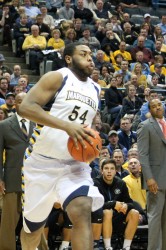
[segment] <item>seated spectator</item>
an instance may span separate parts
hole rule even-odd
[[[138,159],[139,157],[138,150],[139,149],[132,147],[138,143],[134,143],[134,145],[133,143],[131,149],[128,150],[127,159],[126,161],[122,166],[124,169],[129,170],[128,167],[128,162],[131,158],[135,158]]]
[[[58,13],[59,19],[74,20],[74,11],[71,7],[71,0],[64,0],[64,6],[59,9]]]
[[[13,74],[11,75],[10,86],[11,87],[15,86],[16,85],[17,85],[19,79],[21,74],[21,66],[19,65],[14,65],[13,70]]]
[[[54,20],[52,16],[47,14],[48,11],[47,10],[46,5],[45,7],[44,5],[40,7],[41,14],[43,18],[43,23],[48,25],[51,31],[52,30],[56,27],[55,26]]]
[[[144,46],[150,50],[152,53],[155,49],[155,46],[153,41],[149,39],[148,38],[148,33],[146,29],[141,28],[139,36],[143,36],[145,38],[144,42]],[[134,48],[136,46],[138,46],[138,38],[133,44]]]
[[[77,19],[75,18],[80,18],[83,22],[85,24],[93,24],[94,19],[93,18],[93,14],[91,10],[87,8],[84,7],[84,1],[82,0],[77,0],[76,6],[74,6],[74,18]]]
[[[117,84],[117,88],[124,88],[123,80],[123,76],[121,74],[117,74],[116,76]]]
[[[162,55],[156,55],[154,58],[154,65],[153,63],[150,67],[150,70],[151,74],[155,72],[155,64],[161,64],[162,65],[162,69],[161,74],[166,75],[166,69],[164,63],[164,56]]]
[[[139,62],[142,66],[142,73],[147,76],[150,74],[150,69],[148,64],[144,62],[144,55],[142,51],[138,51],[136,54],[136,62],[132,63],[130,63],[130,71],[133,71],[133,69],[136,63]]]
[[[93,52],[98,51],[96,50],[100,49],[100,43],[97,39],[97,38],[93,36],[92,38],[91,34],[90,29],[89,27],[85,27],[83,30],[83,37],[79,39],[79,42],[84,44],[88,46],[89,46],[92,51]]]
[[[151,50],[150,51],[147,47],[146,49],[145,42],[145,37],[143,36],[139,36],[137,40],[137,45],[133,48],[131,50],[131,55],[133,60],[136,61],[136,54],[138,51],[142,51],[143,55],[143,62],[149,64],[150,66],[153,62],[153,56]]]
[[[113,32],[117,33],[120,37],[122,33],[122,27],[121,29],[120,21],[118,19],[116,15],[112,15],[112,17],[110,19],[110,23],[112,24],[112,28]]]
[[[99,70],[103,65],[104,64],[106,63],[104,59],[105,54],[103,50],[99,50],[96,52],[96,56],[93,57],[93,62],[94,60],[95,65]]]
[[[121,74],[123,78],[123,82],[124,84],[130,80],[131,76],[131,72],[129,70],[128,65],[129,65],[128,61],[124,59],[123,61],[122,59],[121,65],[121,69],[115,72],[114,75],[115,77],[117,74]]]
[[[120,4],[116,6],[115,5],[115,10],[113,11],[112,12],[113,15],[117,16],[118,20],[120,20],[120,22],[123,22],[124,20],[124,14],[122,6]]]
[[[120,234],[124,234],[123,249],[129,250],[135,233],[139,222],[139,212],[136,210],[134,208],[133,202],[129,195],[127,187],[125,182],[116,177],[116,162],[111,159],[107,159],[102,162],[101,167],[101,171],[102,175],[94,179],[94,185],[98,188],[100,192],[104,197],[104,203],[103,210],[100,217],[99,211],[95,213],[94,212],[95,216],[96,222],[99,217],[101,219],[101,223],[97,222],[92,226],[94,234],[94,249],[99,249],[99,242],[102,231],[104,246],[106,250],[112,250],[111,243],[111,237],[113,232]],[[116,192],[117,189],[120,192]]]
[[[152,23],[153,21],[150,14],[149,13],[145,13],[147,14],[144,14],[144,22],[148,24],[149,26],[150,35],[151,34],[153,34],[155,28],[153,24]],[[154,41],[153,38],[152,40]]]
[[[114,51],[113,52],[119,49],[119,45],[120,43],[116,37],[114,32],[111,30],[107,30],[106,33],[106,35],[102,41],[101,46],[101,47],[105,52],[104,48],[106,45],[110,45],[110,51]]]
[[[141,87],[145,88],[147,87],[147,79],[146,74],[145,76],[142,72],[142,66],[138,61],[134,66],[133,71],[132,69],[132,74],[136,75],[137,77],[137,81],[139,86],[143,86]]]
[[[165,35],[166,33],[166,15],[163,15],[161,19],[161,23],[157,24],[159,25],[156,25],[160,27],[162,31],[162,35]]]
[[[58,8],[59,10],[62,6],[62,1],[60,0],[47,0],[46,2],[46,6],[49,11],[49,12],[56,13],[57,11]]]
[[[99,19],[103,22],[105,23],[108,22],[108,21],[111,16],[111,14],[108,9],[104,8],[104,2],[101,0],[97,0],[96,3],[96,7],[98,8],[94,9],[94,11],[95,13],[98,19]]]
[[[98,131],[100,136],[102,140],[102,146],[107,146],[109,143],[108,139],[108,135],[106,133],[102,132],[102,122],[100,117],[98,116],[96,117],[95,118],[93,124],[93,128],[97,131]]]
[[[82,19],[78,18],[77,18],[73,21],[74,27],[74,29],[76,33],[76,40],[78,40],[83,36],[82,33],[83,28]]]
[[[35,19],[38,14],[41,14],[40,9],[38,7],[34,6],[32,6],[32,4],[31,0],[24,0],[25,14],[32,19],[36,20]]]
[[[15,24],[14,28],[13,35],[16,40],[16,45],[17,49],[16,56],[20,57],[24,57],[25,55],[23,49],[22,51],[22,46],[25,39],[25,37],[29,35],[31,31],[31,26],[28,22],[28,17],[24,14],[23,13],[20,17],[20,22]]]
[[[72,43],[76,41],[76,33],[74,29],[73,28],[69,28],[66,32],[66,36],[64,42],[65,42],[65,46],[68,44]]]
[[[19,24],[21,19],[22,14],[23,15],[27,16],[27,22],[30,27],[34,22],[34,20],[26,15],[25,11],[25,7],[24,6],[20,6],[18,10],[18,16],[16,20],[15,21],[16,24]]]
[[[118,130],[119,143],[123,145],[128,151],[131,148],[132,144],[137,142],[137,135],[135,131],[132,131],[132,124],[131,119],[130,119],[127,117],[123,117],[122,119],[121,117],[120,124],[120,130]]]
[[[151,29],[150,23],[144,22],[143,22],[141,26],[141,30],[144,29],[142,30],[146,30],[147,36],[147,38],[153,41],[154,43],[153,38],[153,33]]]
[[[130,23],[129,22],[125,22],[123,25],[123,29],[124,31],[121,35],[122,39],[126,44],[126,46],[132,46],[136,39],[137,39],[138,35],[135,31],[132,31],[132,27]]]
[[[4,20],[2,27],[3,27],[2,33],[3,39],[2,37],[3,41],[3,45],[8,44],[9,48],[10,46],[11,48],[12,44],[11,30],[13,27],[13,18],[8,5],[4,5],[2,9],[3,10]],[[2,25],[2,22],[1,23]]]
[[[5,111],[6,109],[6,111],[8,115],[8,117],[12,116],[16,111],[15,104],[15,95],[12,93],[10,92],[6,94],[5,100],[5,104],[1,105],[1,109],[2,107]]]
[[[52,31],[52,39],[51,37],[48,41],[48,45],[47,43],[48,46],[54,48],[52,49],[56,49],[58,50],[64,47],[65,47],[65,45],[64,41],[60,38],[61,34],[60,30],[58,29],[56,29]]]
[[[130,172],[131,173],[127,176],[123,178],[123,182],[124,180],[126,184],[129,192],[129,194],[132,200],[136,201],[141,205],[142,209],[146,210],[146,190],[143,190],[141,187],[141,168],[139,160],[135,158],[130,158],[128,162],[128,168]]]
[[[114,58],[115,62],[112,64],[114,69],[116,70],[114,71],[119,71],[121,68],[121,64],[124,59],[122,55],[121,54],[117,54]],[[122,77],[123,79],[123,76]]]
[[[51,31],[48,25],[43,22],[43,16],[40,14],[39,13],[36,17],[36,23],[35,23],[39,28],[39,35],[44,36],[48,41],[49,37],[50,39]]]
[[[124,117],[126,115],[132,115],[132,119],[133,119],[136,113],[139,112],[140,109],[142,105],[142,99],[137,96],[136,93],[136,87],[133,85],[131,84],[127,86],[127,96],[123,98],[122,105],[121,116]]]
[[[155,63],[157,64],[154,64],[154,72],[150,74],[153,76],[156,75],[158,78],[159,83],[158,81],[158,83],[161,87],[165,87],[166,83],[165,80],[165,76],[166,78],[165,74],[162,74],[162,71],[163,65],[159,63]]]
[[[91,0],[84,0],[84,7],[90,9],[92,11],[96,9],[97,9],[95,2],[97,1]]]
[[[19,85],[17,85],[13,87],[13,93],[15,96],[20,93],[23,92],[23,87]]]
[[[116,55],[121,54],[123,56],[124,60],[126,60],[130,62],[132,60],[131,55],[127,50],[126,52],[126,43],[123,41],[121,41],[119,45],[119,50],[114,51],[113,54],[114,59]]]
[[[18,85],[16,85],[22,88],[22,92],[28,92],[29,91],[28,82],[29,84],[28,77],[27,75],[21,75],[18,81]]]
[[[0,98],[4,99],[5,101],[6,98],[6,94],[7,96],[9,86],[8,83],[7,79],[5,77],[1,77],[0,80]]]
[[[91,75],[92,80],[97,83],[102,87],[106,87],[107,85],[105,81],[100,79],[99,78],[100,74],[100,70],[98,68],[94,68],[94,69]]]
[[[99,79],[105,81],[106,85],[108,85],[109,87],[110,82],[112,79],[112,74],[111,69],[113,68],[111,68],[106,64],[108,63],[105,63],[101,66],[100,71],[100,75]]]
[[[4,119],[8,118],[8,114],[6,110],[1,107],[2,103],[1,105],[1,99],[0,102],[0,121],[4,120]],[[4,102],[3,105],[5,102],[4,100]],[[0,208],[1,210],[1,205]]]
[[[130,20],[130,14],[126,12],[123,14],[123,21],[121,22],[121,26],[124,31],[124,25],[125,23],[129,23],[131,26],[131,30],[134,31],[135,29],[135,23]]]
[[[126,171],[123,167],[123,165],[126,160],[127,154],[129,152],[126,152],[127,149],[121,144],[119,142],[119,149],[118,147],[114,150],[112,154],[112,158],[115,160],[116,164],[116,176],[122,179],[123,178],[128,175],[129,175],[129,173],[127,169]]]
[[[113,157],[113,153],[115,149],[121,149],[123,152],[126,159],[127,157],[127,149],[121,144],[119,144],[119,140],[117,131],[113,130],[112,130],[108,133],[108,137],[109,143],[107,147],[109,151],[110,155],[110,157]]]
[[[38,75],[39,67],[39,61],[38,63],[37,58],[38,52],[46,48],[46,40],[44,36],[40,36],[39,33],[39,27],[36,25],[32,25],[31,29],[32,35],[27,36],[24,41],[22,48],[24,50],[30,50],[30,55],[29,53],[30,59],[30,64],[31,70],[33,70],[35,74],[37,73]]]

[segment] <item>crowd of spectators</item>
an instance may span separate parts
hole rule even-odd
[[[103,164],[104,160],[113,159],[112,163],[116,168],[116,176],[121,179],[123,178],[126,183],[130,197],[127,201],[131,202],[135,201],[141,208],[137,209],[143,216],[139,218],[139,224],[146,222],[143,212],[146,208],[146,202],[145,191],[141,190],[141,167],[139,163],[139,153],[137,149],[137,136],[136,131],[139,123],[147,119],[151,116],[148,104],[150,100],[157,98],[161,99],[165,108],[166,72],[166,15],[163,15],[157,25],[154,25],[150,13],[145,13],[142,24],[138,25],[130,20],[131,17],[126,8],[131,9],[138,9],[138,2],[129,0],[115,1],[115,6],[113,7],[111,2],[99,0],[95,1],[78,0],[75,2],[71,0],[57,1],[52,0],[47,0],[45,4],[30,0],[22,0],[24,1],[13,0],[13,1],[0,1],[1,8],[0,25],[2,29],[2,41],[3,45],[12,47],[12,39],[16,39],[16,57],[25,58],[25,51],[29,51],[30,63],[30,68],[34,74],[39,74],[39,65],[43,51],[48,50],[48,54],[57,53],[54,66],[54,70],[64,66],[63,55],[63,50],[66,45],[73,42],[78,41],[83,44],[88,45],[91,49],[95,67],[90,77],[102,87],[99,109],[93,123],[93,128],[98,131],[102,139],[103,146],[99,157],[90,163],[92,170],[92,177],[98,182],[97,176],[101,176],[105,164]],[[15,103],[15,96],[21,92],[28,92],[30,88],[29,81],[29,76],[22,73],[21,65],[15,64],[12,70],[5,64],[5,58],[2,51],[0,57],[0,121],[12,116],[16,112]],[[69,244],[71,227],[64,227],[63,241],[60,249],[65,249]],[[47,239],[50,225],[47,222],[45,234]],[[107,241],[103,241],[107,250],[112,249],[109,245]],[[96,237],[94,249],[98,249],[98,237]],[[108,207],[116,211],[116,202],[120,201],[116,200],[114,206]],[[0,206],[2,206],[2,196],[0,196]],[[57,57],[60,63],[56,63]],[[111,215],[105,214],[105,218]],[[133,204],[131,208],[136,208]],[[126,243],[131,245],[131,241]],[[111,234],[108,235],[110,240]]]

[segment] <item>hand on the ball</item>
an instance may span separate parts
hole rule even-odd
[[[85,149],[86,147],[86,146],[84,142],[85,139],[88,143],[93,144],[93,143],[90,138],[90,136],[94,137],[95,139],[95,135],[91,129],[88,129],[88,125],[82,125],[75,123],[69,123],[66,128],[66,131],[68,134],[73,140],[76,148],[79,149],[78,144],[78,140]]]

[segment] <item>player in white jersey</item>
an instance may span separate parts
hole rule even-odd
[[[20,107],[19,111],[22,116],[44,126],[34,145],[34,148],[30,156],[25,160],[24,167],[24,186],[25,190],[24,195],[23,228],[21,235],[22,250],[35,250],[40,241],[41,233],[54,202],[59,202],[64,210],[66,210],[73,225],[72,234],[72,250],[93,250],[93,245],[91,223],[91,211],[94,211],[102,207],[104,201],[97,188],[93,186],[92,180],[90,176],[90,167],[86,163],[75,161],[68,152],[67,147],[67,141],[70,135],[73,139],[78,149],[78,141],[85,147],[83,140],[84,139],[91,143],[89,135],[94,136],[92,132],[87,132],[86,127],[91,125],[97,110],[100,91],[100,87],[89,78],[93,70],[94,66],[91,55],[91,51],[88,46],[77,44],[69,44],[64,51],[64,57],[68,68],[63,69],[45,74],[40,80],[29,92]],[[41,108],[49,102],[51,105],[50,113],[47,113]]]

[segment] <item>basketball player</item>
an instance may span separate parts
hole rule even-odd
[[[64,210],[66,210],[73,225],[72,234],[72,250],[93,250],[91,226],[91,212],[100,208],[103,204],[103,197],[93,185],[90,175],[90,168],[86,163],[75,161],[70,155],[67,149],[67,143],[69,136],[73,138],[76,147],[78,148],[78,141],[84,146],[83,138],[91,143],[89,136],[94,134],[86,130],[86,126],[91,126],[94,117],[97,111],[100,92],[100,87],[93,80],[89,78],[93,70],[94,66],[91,55],[91,51],[88,46],[77,44],[69,44],[64,51],[64,57],[67,67],[56,71],[45,74],[35,86],[31,90],[20,107],[20,114],[39,124],[44,125],[34,145],[31,155],[25,160],[24,167],[24,180],[25,190],[24,194],[23,229],[21,235],[22,250],[35,250],[40,240],[40,236],[48,216],[53,206],[54,202],[59,202]],[[47,103],[50,108],[50,112],[46,113],[42,108]]]

